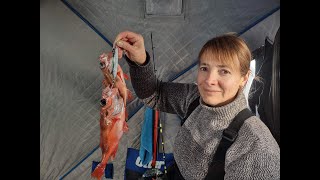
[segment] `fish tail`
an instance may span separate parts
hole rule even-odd
[[[107,165],[101,165],[103,164],[99,163],[91,174],[91,177],[95,178],[99,180],[101,180],[105,172],[105,166]]]
[[[105,172],[105,169],[110,156],[110,153],[103,153],[102,155],[102,159],[100,163],[96,166],[94,170],[91,174],[91,177],[95,178],[99,180],[102,180],[100,179],[104,176]]]

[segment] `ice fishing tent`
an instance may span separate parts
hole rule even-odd
[[[194,82],[197,68],[195,64],[198,53],[203,44],[209,39],[217,35],[228,32],[236,32],[247,41],[256,59],[256,73],[264,78],[263,85],[253,82],[249,97],[250,108],[257,112],[261,116],[271,121],[280,122],[277,118],[279,114],[279,81],[280,73],[279,69],[280,55],[279,40],[275,42],[275,36],[280,37],[280,0],[236,0],[232,1],[218,0],[147,0],[143,1],[133,0],[128,1],[120,0],[69,0],[59,1],[41,0],[40,5],[40,179],[72,179],[83,180],[90,179],[92,161],[99,161],[101,154],[99,147],[99,102],[101,95],[101,83],[103,78],[99,66],[97,58],[103,52],[111,52],[111,44],[118,33],[124,30],[132,30],[143,35],[147,51],[152,55],[150,34],[153,33],[154,55],[158,78],[164,81],[187,82]],[[122,137],[116,157],[112,162],[114,166],[114,179],[123,179],[127,148],[139,148],[144,108],[140,101],[136,98],[128,104],[129,114],[129,132]],[[164,125],[165,152],[172,152],[172,145],[181,120],[173,114],[161,113],[160,118]],[[128,72],[128,65],[123,61],[119,61],[125,72]],[[131,82],[127,81],[128,87],[132,90]],[[280,126],[276,125],[275,129],[279,130]]]

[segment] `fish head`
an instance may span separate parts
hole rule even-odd
[[[107,54],[104,53],[99,56],[100,66],[100,68],[103,70],[107,70],[110,74],[112,70],[112,52],[110,52]]]

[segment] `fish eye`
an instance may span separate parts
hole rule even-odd
[[[106,100],[105,99],[101,99],[100,102],[100,104],[102,107],[106,105]]]
[[[105,68],[105,63],[100,62],[100,67],[101,69]]]

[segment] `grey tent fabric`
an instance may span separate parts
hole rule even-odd
[[[97,58],[100,53],[112,51],[110,45],[61,1],[41,1],[40,6],[40,120],[40,179],[76,179],[83,180],[90,179],[91,162],[100,160],[101,152],[98,146],[99,142],[99,102],[101,95],[101,83],[103,78],[99,68]],[[67,0],[66,2],[72,7],[107,39],[112,42],[119,31],[128,30],[136,31],[144,36],[146,48],[152,57],[150,33],[153,33],[154,54],[158,77],[164,81],[174,80],[176,82],[195,82],[197,67],[195,66],[177,78],[177,75],[196,61],[197,54],[204,43],[209,39],[217,35],[227,32],[241,32],[251,27],[241,35],[248,43],[252,50],[262,45],[266,36],[273,37],[279,25],[280,10],[270,14],[280,6],[279,1],[256,0],[215,1],[207,0],[203,1],[189,0],[184,1],[183,18],[173,19],[160,19],[156,17],[145,17],[145,6],[144,1],[104,0],[91,1],[87,0]],[[144,108],[139,100],[136,98],[128,103],[129,115],[129,132],[124,134],[120,142],[116,158],[112,161],[115,170],[114,179],[123,179],[123,174],[127,148],[140,148],[140,134],[143,117]],[[175,134],[180,124],[179,118],[174,114],[161,113],[160,118],[164,125],[165,151],[171,153]],[[128,66],[124,60],[120,60],[120,64],[123,68],[124,72],[128,72]],[[128,88],[132,90],[131,82],[127,81]]]
[[[62,3],[59,1],[49,1],[40,3],[40,100],[40,179],[57,179],[73,167],[84,157],[98,145],[99,141],[99,137],[98,133],[99,127],[98,123],[99,107],[97,103],[101,94],[101,83],[102,79],[97,58],[101,51],[111,49],[109,45],[105,42]]]

